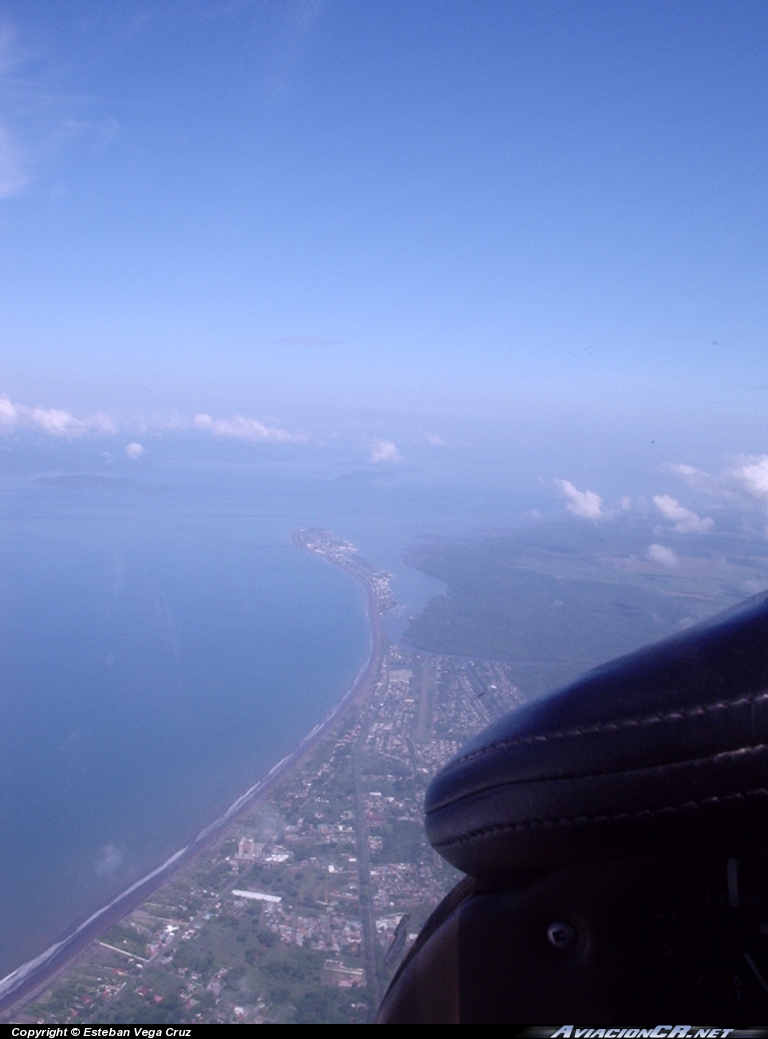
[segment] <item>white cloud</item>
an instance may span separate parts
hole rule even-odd
[[[672,549],[657,543],[649,545],[646,555],[651,562],[657,563],[666,567],[673,568],[679,566],[679,559],[676,553]]]
[[[145,449],[139,442],[132,442],[127,444],[125,448],[126,455],[132,460],[138,460],[144,453]]]
[[[433,433],[428,432],[424,434],[424,436],[426,441],[431,444],[437,446],[446,446],[447,442],[441,435]]]
[[[19,420],[19,413],[15,404],[13,404],[7,396],[0,396],[0,427],[6,430],[13,430],[16,426]]]
[[[677,533],[692,534],[704,534],[710,531],[714,524],[714,520],[710,517],[700,517],[694,512],[679,504],[675,499],[668,495],[655,495],[652,500],[664,518],[673,523],[673,528]]]
[[[47,409],[39,408],[24,409],[29,419],[43,431],[53,436],[59,436],[69,438],[81,436],[87,431],[87,426],[84,421],[76,418],[72,413],[62,409],[54,408]]]
[[[256,419],[247,419],[239,415],[226,419],[214,419],[210,414],[202,413],[195,416],[193,425],[199,430],[208,432],[217,437],[231,438],[249,441],[302,441],[306,439],[303,435],[291,433],[283,429],[267,426]]]
[[[371,447],[370,460],[375,463],[390,461],[395,462],[400,461],[401,457],[400,453],[394,442],[386,440],[375,440]]]
[[[735,470],[733,474],[749,494],[759,499],[768,498],[768,454],[759,456],[750,456]]]
[[[604,509],[601,497],[591,490],[580,491],[569,481],[562,479],[554,479],[555,483],[568,500],[566,507],[572,514],[581,518],[596,520],[607,518],[607,514]]]

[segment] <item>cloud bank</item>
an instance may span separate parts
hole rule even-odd
[[[113,434],[117,432],[117,428],[113,420],[104,412],[98,412],[85,418],[79,418],[65,409],[53,408],[30,407],[12,402],[6,395],[0,397],[0,432],[9,433],[20,431],[38,431],[51,436],[72,440],[90,433],[105,434]]]
[[[89,435],[113,436],[120,433],[175,432],[193,429],[221,438],[229,438],[254,442],[268,441],[303,442],[308,438],[302,433],[293,433],[282,428],[267,425],[259,420],[238,415],[225,418],[215,418],[205,413],[198,413],[191,422],[176,415],[168,419],[148,421],[135,417],[127,421],[120,421],[102,411],[81,417],[63,408],[32,407],[12,401],[7,395],[0,395],[0,435],[21,432],[41,433],[53,437],[72,440]],[[125,448],[127,456],[136,461],[144,452],[144,446],[137,442],[131,442]]]

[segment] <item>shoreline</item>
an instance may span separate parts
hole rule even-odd
[[[22,964],[0,981],[0,1021],[8,1021],[8,1015],[21,1003],[31,999],[80,956],[102,934],[130,913],[181,869],[188,865],[203,851],[223,836],[227,828],[243,810],[255,804],[283,780],[327,734],[348,707],[370,689],[370,685],[380,668],[386,643],[380,611],[383,604],[374,582],[376,571],[356,565],[352,567],[348,558],[336,557],[309,547],[306,535],[314,532],[296,531],[291,538],[294,546],[321,558],[347,572],[365,587],[370,639],[368,657],[347,690],[324,719],[305,735],[297,746],[228,807],[217,819],[202,829],[192,841],[81,922],[76,922],[70,931],[37,957]],[[334,539],[333,545],[344,545],[347,553],[354,548]],[[322,532],[327,541],[329,532]]]

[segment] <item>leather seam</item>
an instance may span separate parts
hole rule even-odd
[[[643,809],[632,812],[620,812],[612,814],[594,815],[583,815],[551,819],[530,820],[525,822],[493,824],[454,838],[431,842],[434,848],[444,848],[459,844],[468,843],[484,837],[527,830],[548,829],[593,823],[604,823],[638,819],[699,809],[729,801],[742,801],[752,797],[768,797],[768,788],[761,787],[726,795],[715,795],[695,801],[689,801],[676,805],[667,805],[651,809]]]
[[[720,711],[730,711],[768,701],[768,691],[754,696],[743,697],[733,701],[725,701],[684,709],[640,717],[633,717],[610,722],[510,739],[502,739],[476,751],[462,756],[446,764],[443,771],[445,773],[461,765],[498,750],[552,741],[565,738],[614,732],[624,729],[646,727],[671,721],[682,721]]]
[[[548,783],[568,783],[594,779],[630,780],[649,776],[653,778],[661,777],[666,773],[688,769],[699,769],[712,765],[716,765],[745,754],[758,754],[768,750],[768,743],[744,746],[718,752],[708,756],[620,770],[607,770],[598,772],[571,773],[560,776],[522,777],[518,779],[509,778],[495,783],[491,783],[463,792],[450,800],[447,800],[431,811],[442,811],[469,798],[486,794],[495,790]]]

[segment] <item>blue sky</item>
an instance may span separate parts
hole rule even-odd
[[[0,389],[18,409],[6,428],[34,424],[32,408],[67,412],[70,436],[168,423],[236,436],[224,423],[249,422],[252,439],[366,431],[369,446],[420,433],[452,442],[491,420],[549,449],[561,442],[595,457],[608,447],[664,442],[661,461],[698,463],[704,455],[764,452],[768,259],[768,8],[763,2],[514,0],[202,0],[44,3],[26,0],[0,7],[0,288],[2,303]]]

